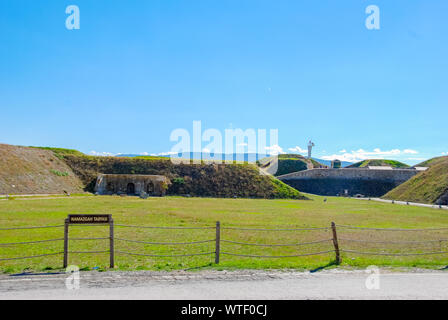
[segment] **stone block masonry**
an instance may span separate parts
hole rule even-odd
[[[341,195],[353,196],[359,194],[369,197],[380,197],[411,178],[419,172],[413,168],[407,169],[393,169],[387,170],[379,169],[357,168],[350,168],[332,169],[320,168],[310,170],[302,171],[284,175],[277,177],[278,179],[302,192],[320,195],[334,196]]]
[[[104,195],[118,194],[139,195],[143,193],[152,196],[164,196],[167,188],[170,183],[169,179],[164,176],[156,175],[146,175],[124,174],[102,174],[98,176],[95,188],[96,193]]]

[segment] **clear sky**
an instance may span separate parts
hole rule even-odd
[[[386,0],[303,1],[295,0],[93,0],[47,1],[1,0],[0,8],[0,143],[73,148],[84,152],[133,153],[162,153],[171,150],[170,132],[179,127],[192,131],[192,121],[200,120],[204,128],[279,129],[279,146],[285,151],[305,149],[310,137],[316,143],[314,156],[330,159],[336,156],[344,160],[380,157],[397,159],[412,163],[448,152],[448,82],[447,78],[448,64],[448,0]],[[380,30],[369,30],[365,27],[366,7],[372,3],[380,8]],[[80,10],[80,30],[68,30],[65,25],[67,5],[77,5]]]

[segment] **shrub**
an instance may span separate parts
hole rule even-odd
[[[185,184],[185,179],[180,177],[175,178],[173,180],[173,184],[181,184],[181,185]]]
[[[51,169],[50,171],[54,174],[58,176],[69,176],[69,173],[67,172],[62,172],[57,170]]]

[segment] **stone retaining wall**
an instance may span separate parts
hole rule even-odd
[[[401,169],[385,170],[379,169],[357,168],[327,169],[323,168],[321,169],[315,169],[297,172],[277,177],[278,179],[300,191],[315,194],[333,196],[346,194],[351,195],[361,194],[365,196],[374,197],[380,197],[399,185],[408,180],[419,172],[414,169]]]
[[[151,196],[164,196],[167,188],[170,181],[165,176],[155,175],[145,175],[123,174],[102,174],[98,176],[95,188],[96,193],[105,195],[110,194],[122,194],[137,195],[145,193]]]

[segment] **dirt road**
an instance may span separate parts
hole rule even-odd
[[[316,273],[289,271],[236,271],[230,272],[220,271],[180,272],[169,273],[144,271],[138,272],[80,272],[79,289],[67,290],[66,283],[67,274],[0,276],[0,299],[195,299],[361,299],[448,299],[448,272],[442,271],[410,270],[400,273],[381,270],[379,276],[379,282],[370,278],[366,287],[366,281],[369,275],[363,270],[349,271],[335,269]],[[375,289],[375,284],[379,284],[379,289]],[[73,286],[74,282],[68,282]]]

